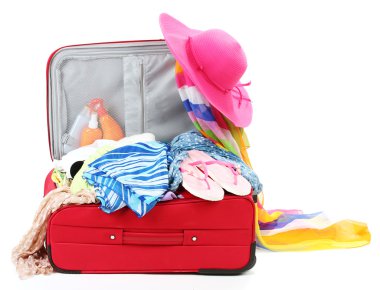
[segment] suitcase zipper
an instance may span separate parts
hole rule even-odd
[[[141,114],[142,117],[141,122],[141,133],[144,133],[145,131],[145,105],[144,86],[144,64],[143,59],[140,59],[140,86],[141,104],[141,109],[142,107]]]

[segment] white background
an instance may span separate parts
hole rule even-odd
[[[377,289],[380,256],[379,228],[380,118],[380,1],[299,0],[259,1],[195,1],[125,1],[35,1],[2,1],[0,5],[0,67],[1,201],[0,276],[3,289],[143,289],[274,289],[278,287],[286,289],[357,289],[363,287]],[[191,27],[200,29],[221,28],[233,35],[242,45],[248,57],[249,67],[243,81],[253,81],[249,91],[253,101],[254,110],[253,123],[247,130],[252,146],[250,152],[255,169],[263,182],[267,208],[296,208],[311,211],[324,210],[334,218],[349,218],[367,222],[372,233],[372,244],[358,249],[295,253],[277,253],[257,251],[258,262],[254,269],[244,275],[235,277],[212,277],[192,275],[66,275],[58,274],[19,281],[10,260],[10,252],[30,225],[35,211],[41,199],[44,177],[51,167],[47,138],[45,103],[45,67],[48,56],[55,48],[70,44],[107,41],[162,38],[157,18],[161,12],[168,12]]]

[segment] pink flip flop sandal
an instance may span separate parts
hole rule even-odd
[[[194,164],[193,166],[190,157],[181,162],[180,169],[183,178],[182,185],[187,191],[193,195],[205,200],[214,201],[219,201],[223,199],[224,195],[224,191],[218,184],[208,177],[207,169],[204,173],[198,169]]]
[[[216,160],[212,158],[204,152],[196,150],[192,150],[188,152],[188,153],[192,163],[189,164],[197,166],[202,170],[207,170],[207,175],[211,177],[214,181],[227,191],[233,194],[241,196],[249,195],[252,189],[251,184],[242,176],[238,173],[237,169],[234,164],[227,162]]]

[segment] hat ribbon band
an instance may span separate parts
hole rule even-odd
[[[243,100],[246,101],[252,102],[251,101],[249,98],[243,97],[243,95],[239,87],[249,86],[251,85],[251,81],[250,81],[247,83],[241,84],[241,83],[234,86],[234,88],[232,90],[234,89],[236,88],[239,93],[239,97],[234,95],[231,96],[234,98],[238,98],[239,100],[238,106],[240,109],[241,104]],[[230,90],[226,90],[225,92],[227,92],[232,91]]]

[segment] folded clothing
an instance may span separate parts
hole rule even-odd
[[[126,137],[118,141],[108,140],[98,140],[94,142],[93,147],[92,145],[81,147],[77,149],[70,152],[62,158],[66,167],[70,168],[73,162],[80,160],[85,160],[85,161],[81,168],[77,173],[73,179],[70,188],[72,193],[77,193],[84,189],[91,190],[94,188],[85,181],[82,176],[87,169],[89,164],[105,154],[106,153],[114,149],[139,142],[155,141],[155,136],[150,133],[144,133],[127,137]],[[102,144],[102,146],[98,145]]]
[[[160,202],[169,201],[177,199],[181,199],[184,198],[181,194],[177,195],[177,194],[171,191],[167,191],[160,200]]]
[[[51,176],[51,180],[55,183],[56,187],[59,188],[65,186],[70,186],[70,179],[68,179],[66,173],[57,169],[54,169]]]
[[[75,178],[71,174],[71,169],[72,165],[78,161],[85,161],[88,157],[96,152],[96,150],[104,146],[113,144],[117,141],[100,139],[89,145],[80,147],[76,149],[69,152],[63,156],[61,160],[54,160],[54,167],[57,169],[66,173],[67,178]]]
[[[195,149],[206,153],[214,159],[226,162],[231,163],[240,168],[241,175],[249,181],[253,189],[255,194],[259,194],[262,190],[262,185],[253,170],[238,156],[217,146],[211,141],[203,136],[198,132],[193,130],[176,136],[172,141],[170,145],[170,154],[173,161],[170,165],[169,172],[169,189],[174,191],[178,188],[182,181],[182,175],[179,169],[182,161],[189,157],[188,151]]]
[[[149,142],[141,142],[131,145],[121,147],[108,152],[90,164],[87,170],[83,174],[83,178],[90,184],[94,186],[97,196],[101,203],[101,208],[104,212],[111,213],[125,206],[127,206],[136,213],[140,218],[152,209],[168,190],[168,170],[171,159],[168,153],[169,149],[168,145],[164,143],[155,141]]]

